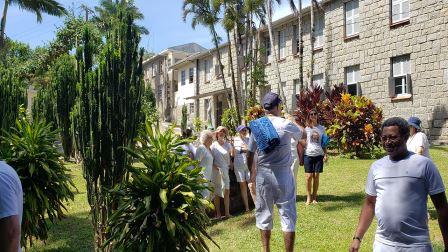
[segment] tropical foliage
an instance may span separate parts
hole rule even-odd
[[[237,117],[237,113],[235,108],[229,108],[225,110],[224,110],[223,114],[221,118],[221,125],[226,127],[229,131],[230,135],[232,135],[232,136],[236,134],[236,127],[238,127],[239,123],[239,121]]]
[[[209,220],[206,212],[214,206],[208,201],[203,199],[201,191],[206,189],[202,173],[202,168],[198,167],[197,162],[191,160],[185,156],[180,154],[183,150],[181,146],[187,144],[189,140],[182,139],[170,129],[161,133],[158,128],[152,127],[148,121],[145,128],[144,137],[137,140],[143,147],[133,150],[128,148],[127,152],[138,162],[143,164],[144,168],[138,168],[130,166],[127,169],[132,179],[117,185],[111,192],[114,201],[119,203],[118,208],[108,221],[107,233],[110,238],[106,243],[111,242],[112,248],[121,251],[209,251],[205,239],[211,239],[206,230]]]
[[[18,116],[18,112],[21,105],[26,105],[26,87],[23,82],[19,80],[11,69],[6,69],[0,66],[0,99],[1,103],[0,110],[0,130],[8,130],[14,125],[16,120]]]
[[[248,109],[246,113],[246,117],[245,118],[246,124],[249,124],[250,121],[255,120],[264,116],[265,115],[265,111],[262,107],[262,106],[258,104],[248,108]]]
[[[12,128],[10,133],[5,133],[5,136],[0,139],[5,151],[1,153],[0,159],[3,159],[16,170],[21,180],[24,196],[23,216],[21,232],[22,236],[21,241],[23,246],[32,245],[34,239],[46,240],[48,237],[48,232],[50,224],[64,217],[65,205],[66,201],[74,199],[74,195],[71,189],[74,186],[67,169],[59,159],[59,154],[53,143],[58,139],[58,132],[53,130],[50,124],[37,120],[31,121],[23,116],[24,111],[23,109],[21,118],[17,120],[15,128]]]
[[[309,117],[311,111],[315,111],[319,114],[319,118],[323,118],[324,111],[321,109],[322,105],[321,101],[322,99],[323,89],[319,86],[313,86],[309,89],[305,89],[301,91],[296,96],[296,102],[297,108],[294,114],[296,119],[297,123],[303,126],[305,126]]]
[[[196,133],[200,133],[203,129],[204,123],[199,117],[197,117],[193,119],[193,123],[194,129]]]

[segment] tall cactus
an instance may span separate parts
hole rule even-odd
[[[13,72],[0,66],[0,99],[1,103],[0,110],[0,135],[1,133],[1,129],[9,131],[10,127],[13,127],[17,118],[19,114],[19,107],[22,105],[26,105],[27,101],[26,92],[26,86],[22,83],[14,76]]]
[[[107,33],[101,54],[97,58],[100,62],[94,63],[95,58],[92,51],[91,35],[88,29],[85,30],[83,41],[84,47],[77,52],[78,66],[78,96],[73,112],[73,127],[76,144],[75,145],[83,161],[83,170],[87,185],[88,200],[92,210],[92,220],[94,227],[96,248],[98,251],[105,240],[105,227],[107,219],[118,205],[107,196],[107,192],[125,178],[125,168],[130,162],[123,148],[132,146],[140,118],[142,93],[144,89],[142,65],[143,50],[138,48],[140,35],[134,24],[133,16],[128,12],[128,3],[124,0],[118,3],[117,19],[119,20],[118,25],[112,26]]]

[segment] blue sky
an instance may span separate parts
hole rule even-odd
[[[144,26],[150,31],[149,35],[142,38],[141,45],[148,50],[155,52],[159,52],[168,47],[193,42],[195,42],[207,48],[212,48],[213,46],[209,32],[206,28],[199,26],[193,31],[188,19],[186,24],[182,19],[182,0],[135,0],[136,5],[144,15],[145,19],[139,23]],[[8,11],[6,30],[6,34],[13,39],[28,43],[32,48],[50,42],[54,37],[57,27],[62,25],[63,19],[55,17],[44,15],[42,23],[37,23],[36,18],[33,14],[21,10],[15,6],[11,6]],[[83,4],[93,7],[97,5],[98,1],[92,0],[59,0],[59,2],[67,8],[71,6],[77,7]],[[290,10],[285,0],[283,5],[275,7],[274,16],[274,20],[289,14]],[[3,10],[3,5],[4,1],[0,0],[0,10]],[[219,33],[224,37],[224,31],[220,28]],[[303,0],[304,4],[308,4],[310,0]],[[81,12],[81,9],[75,9],[76,12]]]

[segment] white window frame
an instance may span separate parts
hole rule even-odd
[[[183,70],[181,70],[181,86],[184,86],[186,83],[186,73],[185,69]]]
[[[353,37],[359,34],[359,0],[351,0],[353,1],[346,2],[345,5],[345,37],[348,38]],[[352,31],[352,33],[348,33],[350,27]]]
[[[210,60],[206,59],[208,60],[204,60],[204,70],[205,78],[205,82],[209,82],[211,78],[211,71],[210,64]]]
[[[266,63],[269,63],[270,62],[272,57],[271,48],[270,39],[269,37],[265,37],[265,57]]]
[[[193,103],[189,103],[189,106],[190,114],[194,114],[195,110],[194,112],[195,108],[195,104]]]
[[[360,95],[358,92],[358,87],[360,80],[360,66],[358,65],[354,65],[345,68],[345,82],[347,86],[347,92],[349,88],[349,87],[354,85],[356,89],[356,94],[354,95]]]
[[[411,74],[410,63],[410,56],[408,55],[403,55],[405,56],[401,56],[392,58],[392,75],[394,83],[395,93],[397,97],[401,96],[405,96],[410,94],[410,90],[407,90],[407,75]],[[401,91],[400,89],[397,93],[397,82],[402,82],[399,84],[401,87]]]
[[[325,17],[322,15],[318,15],[315,20],[314,40],[314,50],[320,49],[323,48],[324,42],[324,37],[325,21]]]
[[[281,30],[283,31],[278,31],[278,50],[279,58],[280,60],[286,58],[286,34],[285,30]]]
[[[194,81],[194,69],[195,68],[191,67],[189,69],[189,83],[193,83]]]
[[[394,24],[409,20],[410,18],[410,9],[411,11],[410,4],[410,0],[390,0],[390,15],[391,24]],[[398,10],[398,13],[394,13],[395,6],[397,6]],[[407,4],[408,10],[408,12],[404,12],[405,7]],[[395,21],[394,18],[396,16],[398,17]]]
[[[312,82],[314,87],[315,86],[319,86],[323,89],[325,87],[325,83],[324,74],[322,73],[318,74],[313,75]]]

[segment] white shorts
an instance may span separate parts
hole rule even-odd
[[[224,191],[221,173],[219,170],[213,169],[212,174],[211,182],[211,186],[213,189],[213,197],[216,196],[223,198],[224,196]]]
[[[225,190],[229,190],[230,188],[230,183],[229,172],[229,168],[220,168],[221,172],[221,173],[223,184]]]
[[[235,166],[234,170],[234,174],[235,172],[237,182],[249,182],[250,180],[250,173],[248,169],[246,168],[247,169],[241,168],[243,169],[237,168]]]

